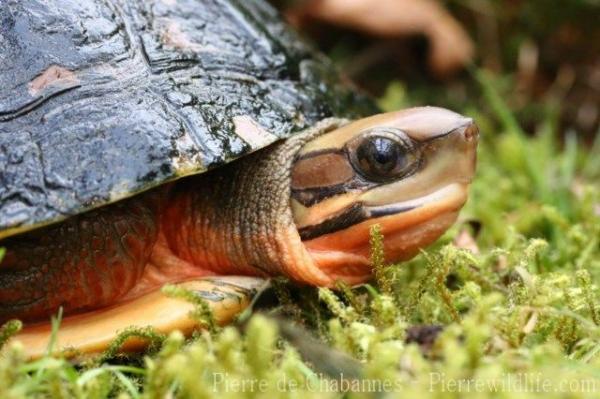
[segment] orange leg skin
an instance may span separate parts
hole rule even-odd
[[[264,279],[239,276],[218,276],[226,273],[231,262],[227,257],[226,247],[231,241],[221,241],[223,252],[207,251],[202,242],[215,242],[215,236],[209,236],[210,240],[201,240],[198,234],[205,234],[206,229],[196,230],[196,223],[202,224],[193,211],[192,195],[175,196],[162,212],[159,233],[143,273],[134,288],[112,306],[81,314],[68,317],[62,322],[57,339],[57,350],[67,349],[64,355],[75,356],[81,353],[97,353],[103,351],[119,332],[130,326],[152,326],[155,331],[165,334],[176,329],[188,335],[199,326],[188,314],[193,310],[193,305],[183,300],[167,297],[158,289],[167,283],[172,283],[201,294],[207,292],[208,303],[219,325],[229,324],[248,305],[258,289],[264,284]],[[15,339],[23,344],[29,357],[36,358],[43,355],[50,335],[49,323],[28,326]],[[144,348],[147,344],[142,340],[133,338],[126,341],[120,349],[124,351],[136,351]],[[196,261],[204,262],[207,267],[199,267]],[[185,260],[184,256],[191,257],[191,261]],[[215,295],[223,297],[214,299]]]
[[[191,266],[194,270],[188,270],[190,277],[196,277],[200,267],[206,275],[265,275],[256,268],[247,265],[244,258],[240,256],[238,248],[243,238],[236,231],[236,222],[218,224],[219,220],[223,217],[219,202],[214,203],[205,199],[201,192],[196,192],[192,186],[187,190],[179,191],[173,195],[163,212],[161,219],[162,238],[152,256],[151,264],[156,268],[163,270],[165,274],[172,275],[172,269],[169,264],[170,260],[175,258],[179,264],[184,263]]]
[[[117,204],[109,209],[103,208],[49,227],[4,240],[0,245],[7,248],[7,255],[0,268],[0,322],[15,318],[30,322],[40,320],[46,320],[62,306],[66,314],[72,314],[109,305],[127,293],[140,279],[155,241],[157,232],[155,218],[157,202],[153,196]]]
[[[193,264],[176,255],[169,246],[163,231],[161,231],[153,249],[143,274],[138,282],[119,302],[126,302],[156,290],[165,284],[184,281],[189,279],[212,276],[216,275],[216,273]]]
[[[192,195],[186,194],[172,197],[165,201],[166,193],[154,192],[78,216],[56,225],[7,239],[0,244],[8,249],[0,271],[0,323],[16,317],[30,325],[40,322],[44,323],[62,307],[66,317],[128,302],[158,289],[166,284],[215,275],[256,275],[258,270],[248,267],[234,267],[229,253],[232,241],[217,236],[195,208]]]

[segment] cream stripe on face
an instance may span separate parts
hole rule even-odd
[[[305,207],[312,207],[329,198],[346,194],[349,200],[357,190],[363,191],[374,184],[363,179],[356,173],[344,151],[336,149],[325,151],[317,151],[306,154],[296,161],[292,169],[291,178],[292,199]],[[330,212],[336,210],[329,207]]]
[[[412,159],[417,150],[402,131],[387,129],[372,129],[365,131],[358,131],[348,138],[348,133],[342,129],[326,134],[330,144],[329,148],[310,151],[301,151],[292,168],[291,175],[291,203],[297,228],[303,239],[308,239],[342,229],[370,218],[371,214],[364,207],[360,197],[370,190],[385,184],[380,178],[371,179],[368,166],[375,160],[368,157],[374,152],[376,156],[382,151],[384,161],[389,158],[393,162],[389,171],[393,180],[398,176],[395,165],[401,149],[403,155],[402,160]],[[333,138],[340,135],[344,139],[336,142]],[[391,156],[385,155],[391,151]],[[376,146],[382,147],[381,151]],[[384,177],[389,181],[389,176]]]
[[[366,131],[373,128],[389,127],[405,132],[415,141],[422,142],[448,133],[472,122],[472,120],[454,112],[439,107],[417,107],[376,115],[358,120],[342,127],[333,132],[321,136],[313,140],[302,149],[298,156],[316,151],[343,147],[344,144],[356,136],[357,132]]]
[[[360,205],[356,202],[358,190],[367,188],[368,184],[357,175],[348,158],[346,152],[342,149],[332,149],[303,154],[294,164],[291,175],[291,185],[292,207],[297,227],[302,239],[308,239],[364,220]]]
[[[443,188],[454,183],[469,183],[474,169],[474,149],[476,144],[466,132],[476,130],[471,120],[446,110],[430,107],[380,115],[358,121],[313,139],[300,150],[291,171],[291,205],[296,225],[302,238],[306,240],[347,228],[371,218],[403,213],[421,206],[432,192],[444,192]]]
[[[302,155],[294,164],[291,175],[291,203],[297,228],[303,240],[309,239],[348,227],[361,222],[373,216],[364,206],[360,198],[371,190],[381,186],[383,184],[367,180],[356,172],[349,158],[348,148],[309,152]]]

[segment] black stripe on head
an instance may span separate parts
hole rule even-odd
[[[333,216],[318,224],[304,227],[299,229],[298,231],[302,240],[309,240],[327,234],[342,230],[369,219],[376,218],[406,212],[415,209],[415,206],[403,207],[384,207],[368,209],[361,203],[355,203]]]
[[[331,233],[349,227],[362,221],[368,218],[364,208],[361,203],[355,203],[338,214],[316,225],[307,226],[299,229],[299,233],[302,240],[309,240],[325,234]]]

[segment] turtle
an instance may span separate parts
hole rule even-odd
[[[478,129],[473,119],[443,108],[428,106],[381,113],[373,101],[341,76],[329,60],[288,27],[273,8],[261,0],[5,0],[0,13],[0,246],[6,251],[0,267],[0,323],[19,318],[25,327],[13,340],[20,341],[31,358],[44,354],[50,334],[50,317],[61,310],[64,317],[56,339],[57,349],[72,348],[79,353],[96,353],[104,350],[118,332],[131,325],[150,326],[160,332],[191,332],[199,326],[189,314],[191,304],[163,293],[166,283],[183,288],[206,301],[218,324],[230,323],[272,276],[283,276],[298,284],[333,287],[340,281],[353,285],[370,280],[369,231],[377,224],[383,235],[387,262],[408,260],[452,225],[468,196],[468,188],[475,172]],[[122,349],[136,349],[142,343],[129,339]]]

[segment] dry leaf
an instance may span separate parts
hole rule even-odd
[[[480,252],[477,244],[474,238],[471,234],[467,228],[463,228],[454,239],[453,244],[457,247],[462,249],[466,249],[474,254],[479,254]]]
[[[428,58],[430,67],[435,74],[441,77],[447,76],[468,64],[472,60],[474,50],[472,41],[459,23],[437,2],[433,0],[310,0],[304,5],[290,13],[292,21],[300,22],[306,19],[317,19],[336,25],[357,29],[376,36],[387,37],[396,37],[420,34],[425,35],[430,42],[430,52]]]
[[[496,272],[500,272],[505,271],[508,267],[508,259],[506,255],[504,254],[500,254],[497,259],[497,262],[494,266],[494,271]]]

